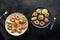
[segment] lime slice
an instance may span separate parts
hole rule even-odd
[[[23,16],[19,18],[25,22],[27,21],[25,20],[27,20],[25,16]]]
[[[38,17],[35,17],[31,18],[31,20],[36,20],[37,18]]]
[[[7,20],[7,23],[12,24],[14,23],[9,20]]]
[[[48,10],[47,9],[43,9],[42,12],[42,14],[48,13]]]

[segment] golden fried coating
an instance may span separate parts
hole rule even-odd
[[[43,20],[44,18],[44,16],[43,15],[39,15],[38,18],[39,20]]]
[[[23,29],[27,27],[26,24],[22,24],[20,27]]]
[[[49,15],[49,13],[45,13],[45,17],[48,17]]]
[[[45,18],[44,20],[47,24],[49,22],[48,18]]]
[[[41,9],[37,9],[36,12],[39,14],[41,14]]]
[[[20,19],[19,15],[16,14],[15,17],[15,19],[19,20]]]
[[[12,27],[11,33],[15,33],[16,32],[16,28]]]
[[[15,30],[19,33],[23,32],[22,31],[22,28],[20,27],[19,27]]]
[[[33,12],[32,16],[36,16],[39,15],[35,12]]]
[[[15,20],[14,22],[14,26],[15,28],[18,24]]]
[[[14,16],[10,16],[10,21],[14,22],[15,21],[15,17]]]
[[[12,28],[12,25],[11,24],[7,24],[8,31],[9,30],[13,29]]]
[[[37,20],[36,20],[33,22],[37,25],[39,25],[39,21]]]
[[[46,23],[42,21],[41,23],[40,21],[40,26],[44,26],[45,24]]]

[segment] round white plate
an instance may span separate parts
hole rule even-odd
[[[7,20],[11,19],[10,18],[10,16],[12,16],[16,14],[18,14],[20,16],[24,16],[24,15],[18,12],[17,12],[10,14],[6,19],[5,24],[5,28],[8,33],[14,36],[19,36],[23,34],[27,31],[28,27],[28,19],[26,22],[27,27],[24,29],[23,28],[21,33],[15,32],[16,33],[11,33],[11,30],[8,30],[7,27]],[[26,19],[27,19],[27,18],[26,17]]]

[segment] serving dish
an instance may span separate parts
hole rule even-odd
[[[40,28],[44,28],[48,26],[53,20],[53,16],[51,12],[46,8],[42,7],[38,7],[34,9],[33,10],[31,16],[31,22],[35,27]]]
[[[14,36],[19,36],[23,34],[27,31],[28,27],[28,20],[27,19],[22,13],[18,12],[14,12],[10,14],[6,19],[5,24],[5,28],[8,33]]]

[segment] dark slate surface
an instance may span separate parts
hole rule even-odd
[[[60,24],[60,0],[0,0],[0,17],[5,11],[8,10],[8,12],[12,10],[12,11],[17,11],[17,10],[25,14],[24,14],[28,19],[29,20],[29,27],[25,34],[22,35],[18,37],[14,37],[13,36],[11,37],[11,35],[10,35],[6,31],[4,27],[5,17],[3,17],[0,22],[0,25],[1,27],[0,27],[0,32],[1,34],[0,35],[1,35],[1,38],[2,40],[5,39],[6,40],[9,39],[9,40],[60,40],[60,25],[59,24]],[[36,8],[36,7],[44,7],[50,10],[49,11],[57,17],[57,19],[54,25],[53,30],[51,31],[49,30],[49,28],[45,28],[45,29],[38,29],[36,28],[30,23],[30,13],[31,13],[32,9]],[[9,14],[5,16],[8,16]],[[11,38],[10,37],[11,37]],[[2,38],[3,38],[3,39]]]

